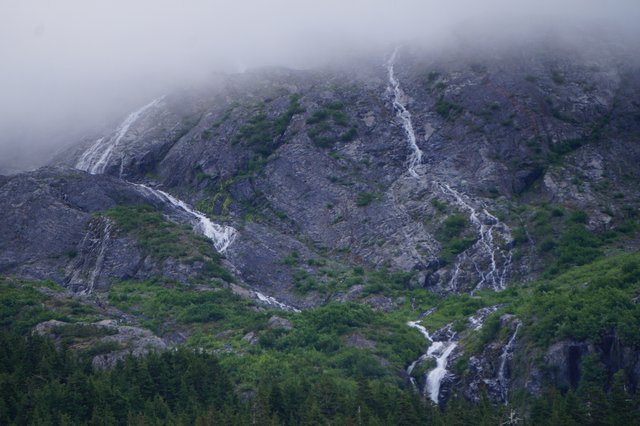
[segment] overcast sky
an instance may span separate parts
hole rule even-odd
[[[0,154],[4,159],[29,145],[44,144],[96,125],[124,112],[132,106],[170,88],[204,79],[214,70],[235,71],[242,68],[266,65],[311,66],[337,57],[348,49],[371,48],[414,39],[426,43],[439,43],[466,28],[500,33],[506,22],[556,22],[566,26],[600,24],[608,28],[633,31],[640,23],[640,0],[386,0],[209,0],[0,0]]]

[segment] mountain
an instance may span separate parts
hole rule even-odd
[[[357,58],[350,65],[316,70],[265,69],[218,77],[208,86],[162,95],[123,117],[115,129],[80,142],[37,171],[0,177],[0,271],[2,278],[2,324],[5,330],[49,336],[58,348],[71,348],[102,374],[117,375],[130,354],[154,358],[156,352],[179,346],[215,354],[231,383],[235,410],[263,414],[278,424],[313,422],[292,408],[276,408],[274,392],[292,392],[304,386],[308,402],[288,403],[318,410],[316,421],[356,422],[345,395],[356,389],[368,420],[389,423],[409,404],[417,422],[452,422],[466,410],[485,410],[487,425],[514,414],[536,424],[556,421],[548,413],[586,422],[613,421],[638,409],[640,298],[639,214],[640,202],[640,77],[638,60],[621,47],[601,44],[585,48],[531,45],[467,52],[400,47],[379,60]],[[374,408],[386,391],[393,405],[376,412]],[[621,391],[634,404],[615,409]],[[180,416],[180,408],[163,394],[170,412]],[[591,412],[594,400],[603,405],[598,413]],[[366,404],[368,386],[377,389]],[[3,400],[15,412],[19,403]]]

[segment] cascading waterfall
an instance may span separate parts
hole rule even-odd
[[[216,250],[220,253],[224,253],[233,242],[238,233],[234,227],[216,224],[202,213],[194,209],[183,201],[178,199],[167,192],[137,183],[132,183],[145,195],[154,197],[163,203],[171,205],[188,214],[192,219],[193,229],[211,240]],[[158,105],[164,99],[163,95],[130,114],[117,129],[114,135],[108,138],[100,138],[88,149],[82,154],[75,167],[93,174],[100,174],[104,173],[116,148],[129,129],[145,112]],[[285,310],[300,312],[298,309],[280,302],[274,298],[253,290],[253,295],[264,304]],[[120,170],[120,176],[122,179],[123,165],[121,161]],[[93,277],[91,283],[96,280]],[[110,237],[107,232],[106,238]]]
[[[494,242],[494,233],[497,233],[504,242],[509,245],[512,241],[510,229],[484,208],[478,211],[458,192],[445,183],[434,182],[447,197],[453,199],[455,203],[469,212],[471,221],[477,230],[479,239],[472,249],[479,249],[488,257],[489,271],[484,272],[472,258],[471,260],[480,278],[479,282],[474,286],[476,290],[488,284],[495,290],[503,290],[506,286],[506,280],[510,269],[512,254],[510,249],[504,250]],[[424,153],[418,146],[412,122],[412,117],[404,102],[405,95],[395,74],[394,65],[400,48],[396,48],[386,63],[389,83],[388,89],[393,95],[393,106],[405,132],[411,151],[409,158],[408,173],[415,178],[423,178],[417,173],[417,168],[422,162]],[[453,269],[452,277],[449,283],[449,287],[454,288],[461,271],[462,262],[467,256],[467,250],[459,255]]]
[[[441,383],[447,376],[448,372],[447,368],[450,356],[457,347],[457,335],[452,328],[452,324],[447,325],[432,335],[422,324],[420,320],[406,322],[408,326],[417,329],[429,343],[428,350],[406,368],[406,372],[412,385],[417,392],[418,388],[417,382],[411,375],[416,366],[428,359],[435,359],[437,366],[425,374],[425,382],[421,394],[430,398],[435,404],[439,403]],[[504,305],[493,305],[481,309],[467,319],[473,331],[480,330],[488,316]],[[508,357],[512,351],[517,327],[502,355],[498,383],[506,383],[504,371]],[[436,308],[432,308],[423,317],[433,312]]]
[[[425,384],[421,393],[425,396],[428,394],[431,400],[437,404],[439,399],[440,388],[442,381],[447,375],[447,366],[449,357],[458,344],[454,341],[456,334],[451,329],[451,325],[447,325],[442,329],[438,331],[437,335],[441,336],[443,335],[447,336],[446,340],[438,341],[431,335],[425,327],[421,325],[419,320],[415,321],[409,321],[407,325],[418,330],[425,338],[429,343],[427,351],[407,367],[406,372],[414,389],[418,389],[417,382],[411,375],[416,366],[420,363],[430,358],[436,360],[436,367],[428,372],[425,376]]]
[[[436,404],[439,402],[440,388],[442,381],[446,376],[448,372],[447,367],[449,357],[458,344],[453,340],[456,334],[449,329],[447,334],[449,339],[445,341],[434,342],[429,348],[427,355],[436,358],[436,368],[432,369],[427,375],[423,394],[429,394],[430,399]]]
[[[409,158],[409,165],[408,170],[411,176],[418,178],[419,176],[415,168],[422,163],[423,152],[417,145],[415,133],[413,127],[411,114],[404,104],[403,99],[405,95],[394,73],[394,66],[399,48],[396,48],[387,62],[387,67],[389,82],[389,89],[393,94],[393,105],[398,117],[400,118],[412,152]]]
[[[477,331],[481,329],[487,317],[491,314],[498,310],[498,309],[504,305],[496,305],[482,308],[473,315],[468,318],[468,320],[470,327],[473,331]]]
[[[159,104],[164,99],[163,95],[133,112],[123,121],[112,136],[108,138],[102,137],[97,140],[91,147],[84,152],[76,164],[76,168],[82,170],[86,171],[92,174],[103,174],[115,150],[132,125],[138,120],[143,113]]]
[[[506,367],[507,363],[511,358],[513,351],[516,338],[518,331],[522,323],[518,321],[515,329],[507,344],[503,349],[503,351],[500,357],[501,362],[499,367],[497,380],[500,387],[501,396],[503,401],[505,405],[508,404],[508,379],[505,374]]]
[[[87,231],[79,246],[81,251],[87,255],[83,256],[78,256],[73,264],[68,280],[72,287],[81,286],[82,290],[77,293],[81,295],[88,295],[92,293],[103,269],[106,255],[107,247],[111,235],[112,223],[109,219],[103,219],[104,224],[101,232],[99,232],[97,223],[94,228]],[[88,281],[84,279],[86,271],[89,276]],[[94,259],[93,265],[89,265],[89,260]],[[91,268],[89,273],[89,267]]]
[[[216,250],[221,253],[224,253],[237,235],[237,231],[232,227],[217,224],[213,222],[202,213],[189,207],[186,203],[161,190],[152,188],[141,184],[134,184],[142,190],[145,194],[153,196],[164,203],[168,203],[189,214],[194,220],[194,230],[202,234],[211,240]]]
[[[484,208],[478,212],[469,202],[465,201],[464,196],[446,184],[442,183],[437,183],[443,194],[451,196],[458,206],[469,212],[470,221],[477,230],[479,238],[472,248],[478,248],[486,253],[489,263],[489,272],[483,272],[474,261],[473,263],[480,277],[480,281],[475,285],[475,289],[481,288],[487,283],[495,290],[503,290],[506,286],[506,279],[510,268],[512,255],[511,250],[502,250],[494,241],[494,232],[498,234],[506,243],[510,244],[512,240],[510,229]],[[454,272],[449,283],[449,288],[455,288],[455,284],[459,275],[461,260],[463,256],[462,254],[454,266]],[[497,256],[501,258],[502,267],[500,267]]]
[[[433,341],[433,340],[426,328],[420,324],[420,321],[410,321],[406,324],[410,327],[418,329],[423,336],[429,341]]]
[[[161,96],[128,115],[111,137],[98,139],[91,147],[84,152],[76,164],[76,168],[87,171],[92,174],[101,174],[105,172],[114,151],[131,126],[147,111],[156,106],[163,100],[165,96]],[[224,253],[237,235],[237,231],[232,227],[215,224],[203,214],[190,207],[184,202],[163,191],[140,184],[135,184],[145,195],[151,195],[162,202],[171,204],[190,215],[194,224],[194,230],[210,239],[218,252]]]
[[[301,311],[293,306],[287,305],[270,296],[265,295],[257,291],[252,291],[257,299],[267,305],[273,306],[286,311],[290,311],[299,313]]]

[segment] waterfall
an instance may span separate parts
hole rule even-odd
[[[449,357],[458,344],[454,340],[456,336],[451,329],[451,323],[438,331],[437,335],[445,334],[447,337],[447,341],[437,341],[419,321],[408,321],[407,326],[417,329],[425,338],[429,343],[427,351],[414,361],[407,367],[406,372],[414,389],[418,389],[416,381],[411,375],[416,366],[420,363],[428,359],[436,359],[436,367],[430,371],[425,376],[425,383],[422,394],[426,396],[428,394],[430,398],[434,403],[438,403],[441,382],[446,376],[448,372],[447,367]]]
[[[158,105],[165,97],[161,96],[128,115],[111,137],[98,139],[95,143],[84,152],[76,164],[76,168],[87,171],[92,174],[101,174],[105,172],[114,151],[131,126],[148,110]],[[163,191],[140,184],[134,184],[146,195],[150,195],[164,203],[170,204],[187,213],[192,219],[194,231],[198,232],[212,241],[215,248],[219,253],[224,253],[237,235],[237,231],[232,227],[215,224],[202,213],[190,207],[186,203]]]
[[[411,114],[406,107],[403,100],[405,96],[399,82],[395,76],[394,69],[395,62],[399,48],[396,48],[387,62],[387,67],[389,83],[389,89],[393,94],[393,105],[397,115],[401,121],[412,152],[409,158],[409,165],[408,170],[411,176],[418,178],[418,174],[415,168],[422,163],[423,151],[417,146],[416,137],[413,127]]]
[[[485,273],[474,263],[477,271],[480,276],[480,281],[475,285],[475,289],[480,289],[486,282],[495,290],[503,290],[506,286],[506,280],[511,264],[512,253],[510,249],[506,251],[502,249],[494,243],[494,232],[498,234],[506,243],[511,243],[512,239],[510,229],[484,208],[480,210],[475,209],[470,203],[465,200],[462,194],[455,190],[445,183],[437,183],[443,194],[451,196],[456,204],[463,209],[468,211],[470,220],[472,224],[477,230],[479,240],[473,245],[485,253],[489,260],[489,271]],[[459,274],[461,255],[455,266],[455,272],[450,280],[449,287],[455,288],[455,283]],[[497,256],[502,257],[502,267],[499,266]]]
[[[276,307],[283,310],[290,311],[298,313],[302,311],[294,307],[285,304],[270,296],[265,295],[257,291],[253,291],[258,300],[268,305]]]
[[[447,369],[449,358],[457,346],[457,335],[452,329],[452,324],[449,324],[439,330],[433,335],[421,324],[420,320],[406,322],[409,327],[417,329],[425,338],[429,343],[427,351],[414,361],[407,367],[406,372],[413,387],[418,390],[416,381],[411,375],[417,365],[429,359],[435,359],[436,363],[436,367],[430,370],[425,376],[425,382],[421,395],[428,396],[435,404],[439,404],[440,390],[442,382],[449,373]],[[468,322],[472,330],[476,331],[481,329],[487,317],[491,314],[499,309],[502,305],[494,305],[479,309],[474,315],[468,317]],[[502,361],[500,369],[502,379],[498,380],[504,383],[504,372],[507,356],[506,354],[511,352],[517,331],[516,327],[516,331],[510,340],[501,358]],[[428,315],[435,311],[435,308],[431,308],[423,317]]]
[[[194,219],[194,231],[200,233],[212,241],[215,248],[219,253],[224,253],[237,236],[237,231],[232,227],[217,224],[213,222],[202,213],[190,207],[184,202],[161,190],[155,189],[142,184],[134,184],[146,194],[151,195],[158,199],[164,203],[168,203],[189,214]]]
[[[505,374],[506,367],[507,363],[511,358],[517,334],[521,324],[520,320],[516,323],[516,327],[507,344],[503,349],[500,359],[501,360],[497,379],[501,394],[502,399],[505,405],[508,403],[508,380]]]
[[[477,230],[478,240],[473,247],[460,254],[453,268],[453,272],[448,286],[454,289],[460,274],[463,260],[469,258],[480,278],[475,285],[475,290],[487,285],[497,291],[506,288],[507,280],[511,265],[512,254],[511,249],[503,250],[494,241],[494,233],[498,234],[505,244],[510,244],[513,240],[509,228],[484,208],[478,209],[474,208],[470,202],[465,201],[464,196],[445,183],[436,182],[431,182],[437,185],[445,196],[469,213],[471,222]],[[417,140],[413,126],[411,114],[407,108],[405,101],[406,96],[396,76],[394,67],[398,54],[399,48],[396,48],[386,63],[386,67],[388,75],[388,89],[393,95],[392,103],[397,116],[402,124],[411,152],[408,161],[408,171],[410,176],[420,179],[424,177],[419,175],[416,169],[422,162],[424,152],[417,146]],[[467,251],[474,248],[484,254],[488,261],[489,271],[484,271],[477,264],[471,256],[467,256]]]
[[[479,310],[473,315],[468,318],[468,321],[472,330],[477,331],[481,329],[487,317],[504,305],[495,305],[493,306],[486,307]]]
[[[104,173],[115,150],[132,125],[137,121],[144,112],[157,105],[165,98],[161,96],[128,115],[116,130],[114,134],[109,138],[101,137],[90,147],[82,155],[77,162],[75,168],[86,171],[92,174],[100,174]]]
[[[420,324],[420,321],[410,321],[406,324],[410,327],[418,329],[423,336],[429,341],[432,342],[433,340],[426,328]]]
[[[448,372],[447,367],[449,357],[458,344],[452,340],[454,339],[456,333],[452,333],[447,341],[434,342],[429,348],[427,355],[436,358],[436,368],[432,369],[427,375],[425,386],[423,393],[426,395],[428,393],[431,400],[437,405],[439,401],[440,388],[442,381],[446,376]]]

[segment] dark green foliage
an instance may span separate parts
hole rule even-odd
[[[208,129],[205,129],[201,134],[202,139],[207,140],[211,139],[212,135],[212,131]]]
[[[343,142],[349,142],[353,140],[357,137],[357,131],[355,127],[351,127],[351,128],[340,136],[340,140]]]
[[[40,322],[52,319],[62,319],[63,316],[46,308],[43,304],[46,298],[44,294],[35,289],[33,285],[26,283],[5,278],[0,278],[0,329],[10,329],[20,333],[25,333],[32,327]]]
[[[524,329],[538,345],[544,345],[551,341],[564,339],[589,340],[598,343],[603,336],[615,329],[624,344],[635,345],[640,344],[640,337],[636,331],[640,326],[640,306],[631,302],[640,290],[640,254],[636,253],[600,260],[579,268],[574,269],[549,281],[544,281],[531,288],[523,299],[514,303],[521,304],[517,311],[520,317],[531,318],[531,323]]]
[[[430,200],[432,205],[439,213],[443,213],[447,211],[447,203],[442,201],[437,198],[434,198]]]
[[[306,121],[307,124],[316,124],[322,122],[326,120],[330,117],[330,113],[328,110],[324,109],[319,109],[314,112]]]
[[[356,205],[359,207],[365,207],[369,205],[373,202],[379,200],[380,196],[380,195],[376,193],[366,192],[361,192],[357,194],[356,201]]]
[[[551,74],[551,78],[553,82],[559,85],[561,85],[565,83],[565,77],[563,73],[557,70],[552,70]]]
[[[593,125],[588,133],[581,137],[569,139],[552,144],[549,147],[550,151],[556,156],[555,160],[564,155],[572,152],[587,144],[599,142],[602,137],[602,133],[609,123],[611,118],[610,115],[605,115]],[[552,108],[552,112],[555,117],[564,121],[573,122],[573,119],[565,116],[560,112]]]
[[[152,280],[143,282],[126,281],[114,284],[109,295],[109,301],[122,310],[142,317],[146,326],[158,331],[162,331],[174,321],[185,324],[191,323],[214,322],[225,319],[226,325],[243,325],[250,324],[254,317],[249,312],[249,304],[225,289],[215,289],[198,291],[191,287],[177,283],[158,280]]]
[[[550,145],[551,151],[559,155],[563,155],[574,151],[589,142],[589,140],[584,138],[572,138],[574,139],[569,139]]]
[[[442,261],[448,263],[452,262],[458,254],[463,252],[474,244],[476,240],[475,236],[468,232],[470,224],[468,219],[463,215],[459,213],[453,213],[446,218],[439,229],[437,237],[442,244],[442,249],[440,256]]]
[[[443,223],[441,230],[441,235],[445,238],[449,239],[459,235],[463,231],[468,228],[469,222],[467,218],[461,214],[455,213],[447,217]]]
[[[256,152],[260,157],[267,157],[285,142],[283,136],[293,116],[306,111],[299,104],[300,95],[295,94],[290,97],[290,101],[287,110],[273,118],[268,117],[265,113],[260,113],[248,120],[248,124],[242,126],[232,140],[232,143],[244,142]]]
[[[192,230],[178,225],[165,219],[163,215],[147,205],[138,205],[134,206],[117,206],[103,213],[114,220],[118,228],[132,235],[141,247],[154,257],[161,260],[171,257],[191,264],[198,259],[204,262],[203,273],[209,277],[217,277],[227,281],[233,281],[233,276],[220,264],[220,256],[215,250],[211,242],[205,238],[194,234]]]
[[[576,265],[584,265],[602,256],[602,250],[599,248],[602,244],[602,239],[589,231],[581,224],[574,223],[569,225],[556,242],[547,239],[545,245],[553,255],[554,261],[546,272],[547,276],[554,275],[566,270],[568,267]]]
[[[93,424],[97,419],[103,424],[125,424],[133,421],[156,424],[194,424],[198,416],[210,415],[213,419],[234,422],[234,413],[240,406],[235,396],[228,376],[211,355],[200,354],[184,350],[150,355],[143,359],[128,359],[111,371],[102,372],[92,371],[89,364],[90,358],[78,358],[67,352],[58,352],[50,341],[36,337],[22,338],[0,332],[0,359],[4,360],[0,368],[0,424]]]
[[[344,131],[335,129],[334,126],[343,127],[348,127],[349,123],[348,116],[343,112],[344,106],[341,102],[332,102],[315,111],[305,122],[312,127],[307,132],[307,133],[316,146],[323,148],[331,148],[337,141],[345,142],[349,142],[353,140],[357,137],[357,130],[355,126],[351,126],[348,130]]]
[[[450,119],[461,112],[462,112],[462,106],[460,105],[446,100],[441,96],[435,104],[435,111],[445,119]]]

